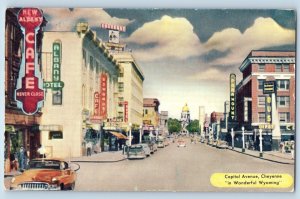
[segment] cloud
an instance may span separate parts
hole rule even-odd
[[[263,18],[261,17],[256,19],[253,25],[247,29],[242,34],[239,30],[232,28],[228,28],[221,31],[213,34],[203,46],[208,50],[216,50],[223,51],[230,50],[230,53],[226,56],[216,60],[211,64],[240,64],[250,52],[252,50],[256,50],[267,47],[277,46],[295,43],[295,30],[286,29],[282,27],[271,18]]]
[[[149,61],[166,58],[174,57],[180,59],[185,59],[189,57],[198,55],[201,50],[201,43],[199,37],[194,33],[192,24],[185,18],[173,18],[169,16],[165,15],[161,19],[153,21],[146,23],[141,27],[131,34],[125,41],[141,45],[153,44],[150,48],[143,49],[141,48],[136,50],[134,53],[138,59],[145,61]]]
[[[127,25],[132,22],[128,19],[122,19],[110,16],[107,12],[100,8],[75,8],[71,9],[67,8],[47,8],[43,9],[45,15],[48,22],[46,26],[46,31],[73,31],[77,22],[82,21],[88,22],[91,27],[100,27],[101,23],[107,23],[119,25]]]
[[[228,71],[228,74],[225,74],[225,72],[217,69],[215,68],[208,68],[207,70],[195,73],[188,77],[187,78],[191,80],[195,80],[210,81],[228,81],[230,71]]]

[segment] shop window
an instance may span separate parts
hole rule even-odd
[[[57,90],[59,91],[52,91],[52,104],[55,105],[62,105],[62,96],[63,98],[62,90]]]
[[[61,131],[50,131],[49,134],[49,140],[56,139],[63,139],[63,132]]]

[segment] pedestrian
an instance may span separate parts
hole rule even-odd
[[[87,152],[87,156],[91,156],[92,146],[92,142],[90,141],[88,141],[86,145]]]
[[[26,168],[26,159],[27,161],[26,155],[26,151],[23,146],[21,146],[19,152],[18,160],[19,164],[19,170],[22,171]]]
[[[291,151],[292,159],[294,159],[294,149],[295,145],[294,147],[294,141],[292,141],[291,146]]]

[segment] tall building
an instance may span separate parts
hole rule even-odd
[[[117,117],[118,95],[118,67],[109,59],[102,42],[97,36],[95,32],[90,29],[87,23],[78,23],[76,27],[76,31],[66,32],[45,32],[43,40],[43,46],[42,50],[43,58],[43,64],[44,84],[47,89],[40,129],[42,131],[41,136],[42,145],[45,147],[49,156],[66,158],[67,157],[78,157],[85,154],[85,140],[88,131],[92,129],[96,131],[100,129],[100,123],[108,125],[107,120]]]
[[[123,118],[123,128],[128,128],[130,123],[135,128],[139,128],[143,123],[143,86],[144,76],[142,70],[136,62],[131,52],[121,51],[123,52],[114,52],[110,55],[113,57],[113,61],[117,64],[119,70],[118,79],[118,98],[119,104],[117,108],[117,115],[119,118]]]
[[[186,128],[190,122],[190,115],[189,108],[187,104],[187,103],[183,106],[181,114],[181,129],[182,127],[181,132],[184,133],[189,133],[187,129]]]
[[[274,96],[273,102],[276,108],[272,108],[273,115],[272,122],[273,125],[277,123],[274,113],[278,114],[279,120],[281,138],[294,135],[295,119],[295,51],[259,51],[253,50],[242,63],[239,69],[243,74],[243,78],[237,86],[236,92],[237,100],[237,118],[239,123],[245,126],[246,129],[256,131],[260,128],[263,128],[263,134],[266,136],[271,136],[273,139],[273,149],[277,147],[280,137],[275,140],[274,129],[270,128],[264,128],[265,124],[269,123],[266,109],[267,101],[269,95],[263,93],[264,82],[269,81],[275,81],[277,89],[276,98]]]
[[[21,109],[17,108],[17,103],[15,99],[15,92],[18,76],[19,78],[20,67],[22,59],[26,59],[22,55],[24,43],[24,36],[19,25],[17,17],[20,9],[14,8],[10,8],[6,10],[5,29],[5,160],[9,167],[5,167],[5,172],[10,172],[10,159],[12,158],[13,154],[19,151],[22,145],[28,153],[30,159],[37,157],[37,148],[40,143],[40,132],[38,126],[39,126],[42,113],[40,111],[33,115],[27,115],[23,113]],[[36,49],[38,64],[42,63],[40,54],[42,46],[43,29],[47,23],[44,17],[41,25],[36,37]]]

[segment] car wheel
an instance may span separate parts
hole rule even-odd
[[[75,188],[75,182],[73,182],[70,187],[69,189],[72,190],[76,189]]]

